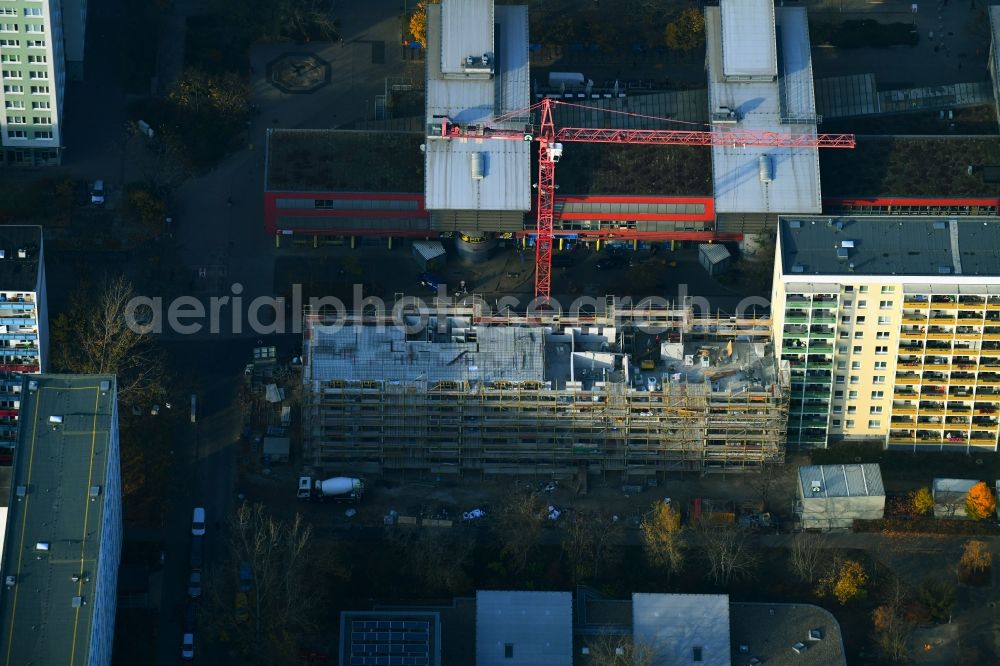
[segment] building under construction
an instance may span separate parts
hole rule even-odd
[[[639,482],[667,471],[739,471],[783,462],[790,373],[773,356],[767,320],[696,319],[684,308],[607,311],[583,317],[481,316],[473,306],[438,307],[422,326],[414,315],[402,327],[372,316],[331,325],[318,316],[306,317],[303,407],[304,463],[318,470],[369,475],[540,475],[559,478],[586,472]]]

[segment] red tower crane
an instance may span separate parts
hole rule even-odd
[[[458,139],[490,139],[532,141],[538,142],[537,222],[535,264],[535,297],[547,302],[551,293],[551,264],[553,245],[555,182],[555,165],[562,156],[562,142],[577,142],[656,145],[723,146],[759,146],[801,148],[854,148],[856,143],[854,134],[804,134],[719,128],[708,130],[658,130],[555,127],[552,115],[552,105],[577,106],[578,105],[545,98],[527,109],[516,111],[497,118],[495,123],[504,123],[537,111],[540,115],[537,131],[527,125],[523,131],[485,127],[481,125],[464,126],[451,123],[448,118],[442,118],[441,137]],[[673,122],[669,119],[656,118],[662,121]]]

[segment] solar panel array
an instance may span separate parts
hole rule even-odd
[[[351,628],[350,666],[430,666],[430,622],[409,620],[353,620]]]

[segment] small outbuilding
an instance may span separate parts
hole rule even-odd
[[[933,513],[935,518],[966,518],[965,502],[969,491],[978,481],[970,479],[959,479],[939,478],[933,480],[932,489],[932,494],[934,501]]]
[[[422,271],[428,271],[440,269],[445,263],[446,259],[446,251],[440,241],[419,240],[412,243],[413,255]]]
[[[732,256],[728,249],[723,245],[719,244],[699,244],[699,261],[711,277],[715,277],[727,271],[732,263]]]
[[[849,529],[856,519],[876,520],[884,517],[885,491],[879,466],[875,464],[851,464],[843,465],[799,466],[796,513],[803,529]]]
[[[271,463],[287,463],[289,459],[290,445],[290,439],[287,437],[264,436],[262,443],[262,456]]]

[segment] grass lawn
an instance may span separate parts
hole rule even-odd
[[[891,135],[908,134],[973,134],[996,135],[998,131],[996,109],[992,104],[953,109],[953,119],[940,118],[940,112],[936,110],[919,112],[912,112],[853,118],[838,118],[824,121],[821,130],[826,133],[885,134]],[[954,130],[948,129],[954,124]]]
[[[872,196],[925,197],[994,196],[1000,195],[1000,185],[984,183],[978,174],[969,177],[967,170],[969,165],[1000,165],[1000,139],[983,137],[972,139],[890,139],[860,140],[855,150],[820,150],[820,162],[824,196]]]
[[[711,195],[711,150],[705,147],[624,145],[572,143],[564,146],[564,155],[557,170],[557,181],[563,194],[677,195],[695,196]]]

